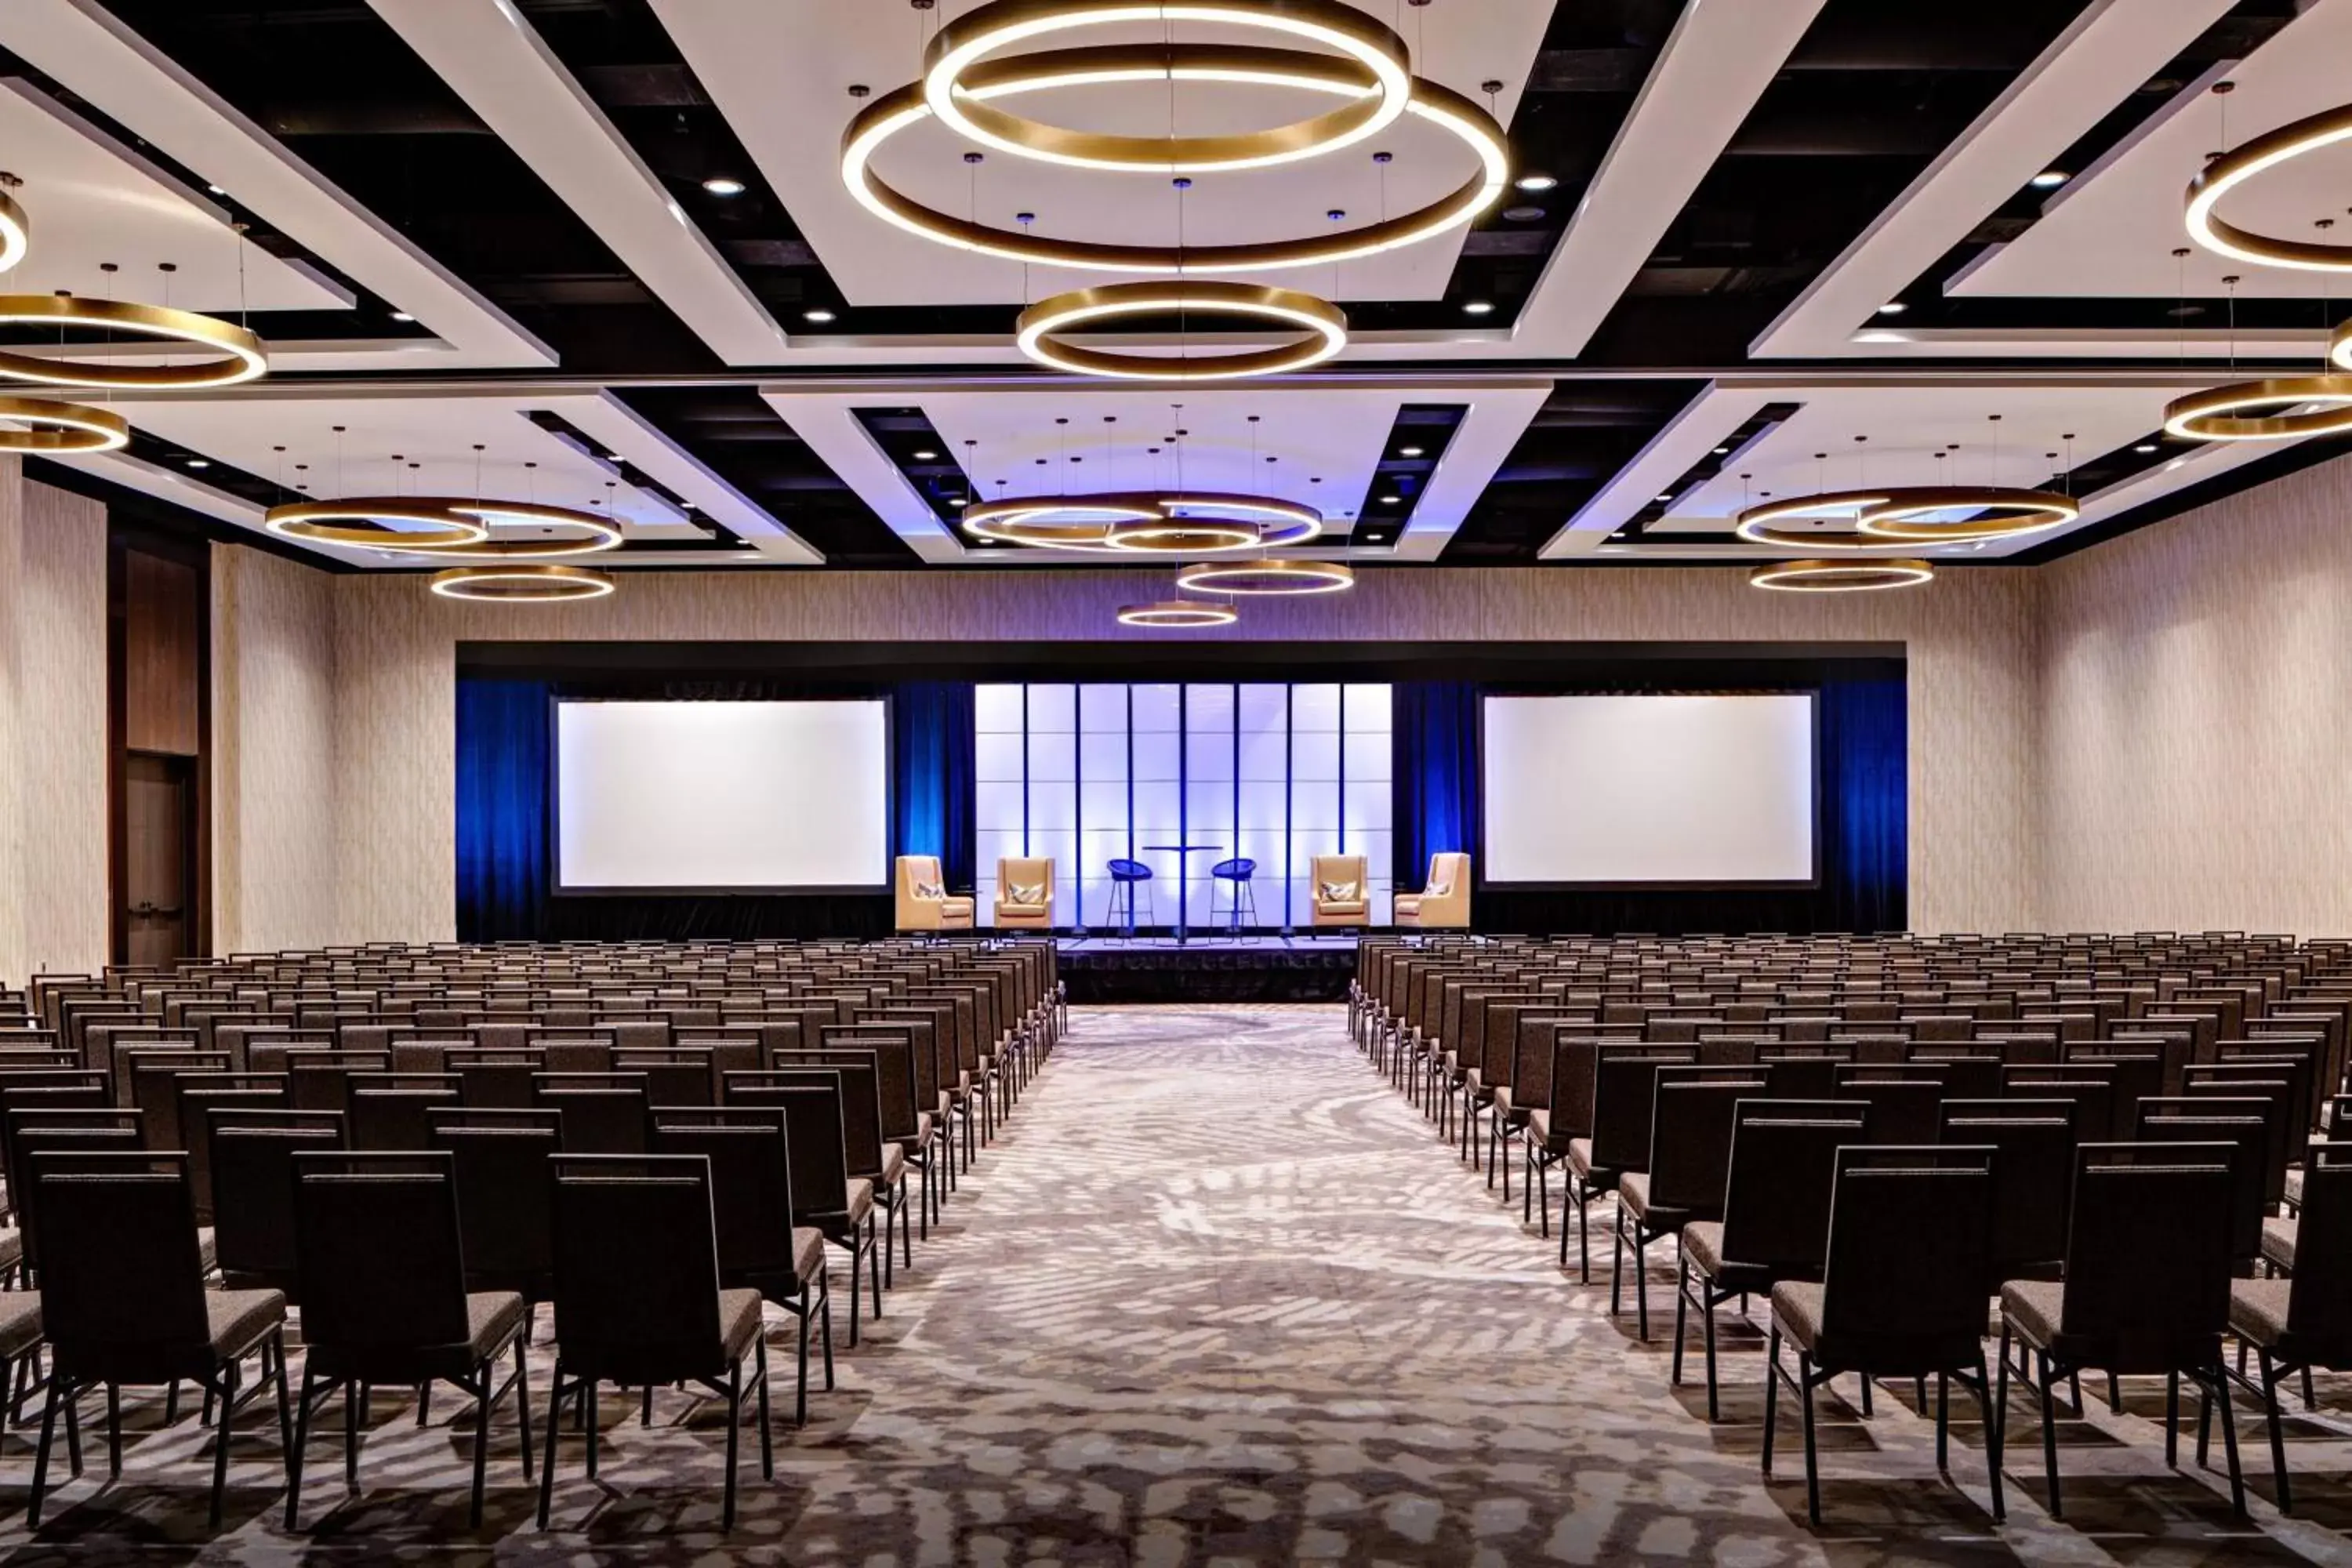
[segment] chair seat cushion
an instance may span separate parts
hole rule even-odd
[[[2298,1222],[2291,1218],[2266,1218],[2263,1222],[2260,1251],[2263,1258],[2285,1271],[2292,1272],[2294,1264]]]
[[[1042,903],[1029,903],[1006,900],[999,900],[996,906],[996,913],[1001,918],[1043,918],[1047,912],[1046,906]]]
[[[2242,1339],[2264,1349],[2275,1348],[2286,1336],[2286,1325],[2293,1282],[2289,1279],[2232,1279],[2229,1325]]]
[[[1395,913],[1401,918],[1417,913],[1422,900],[1420,896],[1401,894],[1395,896],[1392,901]]]
[[[11,1228],[0,1231],[0,1270],[14,1268],[22,1262],[24,1253],[21,1229]]]
[[[1646,1215],[1650,1207],[1650,1176],[1645,1173],[1627,1173],[1619,1178],[1618,1190],[1621,1205],[1637,1219]]]
[[[2004,1283],[2000,1297],[2003,1316],[2025,1340],[2038,1347],[2050,1347],[2056,1339],[2063,1312],[2063,1285],[2056,1282],[2014,1280]]]
[[[1366,911],[1366,903],[1360,900],[1317,900],[1318,913],[1328,915],[1342,915],[1361,914]]]
[[[756,1289],[721,1290],[719,1297],[719,1321],[721,1328],[721,1341],[727,1359],[730,1362],[739,1360],[749,1352],[761,1331],[762,1324],[762,1297]]]
[[[1722,1239],[1723,1225],[1715,1221],[1695,1221],[1685,1226],[1681,1232],[1681,1246],[1684,1256],[1702,1276],[1712,1279],[1723,1270]]]
[[[1548,1146],[1551,1138],[1551,1120],[1549,1111],[1547,1108],[1530,1110],[1528,1114],[1528,1123],[1532,1135]]]
[[[804,1286],[823,1277],[824,1269],[824,1250],[825,1239],[823,1232],[816,1227],[795,1227],[792,1231],[792,1247],[795,1274]]]
[[[275,1289],[205,1291],[209,1346],[215,1356],[225,1359],[248,1351],[271,1330],[283,1325],[286,1316],[286,1296]]]
[[[1825,1296],[1825,1286],[1813,1282],[1790,1281],[1774,1285],[1770,1296],[1773,1318],[1780,1324],[1785,1337],[1800,1349],[1811,1352],[1820,1342]]]
[[[1579,1177],[1589,1177],[1601,1174],[1592,1163],[1593,1149],[1591,1140],[1585,1138],[1575,1138],[1569,1141],[1568,1156],[1571,1173]]]
[[[33,1350],[41,1341],[43,1330],[39,1294],[36,1291],[0,1291],[0,1361],[13,1362]]]
[[[873,1183],[861,1178],[849,1181],[846,1185],[845,1218],[852,1224],[862,1223],[872,1212],[875,1201]]]
[[[949,897],[938,900],[942,914],[946,916],[971,916],[975,907],[974,900],[968,897]]]

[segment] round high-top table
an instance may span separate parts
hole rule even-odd
[[[1178,945],[1184,945],[1188,940],[1185,912],[1189,890],[1186,863],[1183,858],[1192,853],[1219,853],[1223,846],[1202,844],[1154,844],[1139,846],[1144,851],[1176,853],[1179,858],[1179,880],[1175,926],[1175,939]]]

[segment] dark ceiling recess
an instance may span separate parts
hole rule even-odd
[[[335,0],[107,0],[113,14],[385,221],[549,343],[571,371],[612,373],[712,369],[717,360],[630,272],[583,221],[364,4]],[[553,3],[521,7],[535,22],[586,7]]]
[[[1559,381],[1440,557],[1446,564],[1533,564],[1541,548],[1587,500],[1706,387],[1703,382],[1684,380],[1622,381]]]
[[[632,389],[621,395],[629,405],[719,476],[824,555],[826,566],[840,568],[895,568],[919,565],[919,559],[809,447],[752,388]]]

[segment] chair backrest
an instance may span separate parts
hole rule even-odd
[[[347,1133],[352,1149],[359,1151],[414,1151],[430,1148],[428,1113],[436,1107],[456,1107],[461,1103],[460,1083],[454,1076],[437,1072],[423,1073],[352,1074],[347,1080],[349,1090]]]
[[[1736,1112],[1726,1184],[1722,1253],[1727,1260],[1769,1268],[1780,1279],[1817,1279],[1825,1256],[1836,1152],[1843,1146],[1867,1142],[1869,1103],[1856,1100],[1789,1100],[1773,1097],[1741,1100]]]
[[[739,1095],[730,1090],[730,1107],[772,1108],[784,1111],[795,1223],[808,1223],[811,1215],[835,1215],[846,1210],[848,1175],[842,1115],[842,1097],[837,1082],[824,1085],[813,1081],[767,1084],[748,1088]]]
[[[2140,1101],[2139,1134],[2142,1142],[2230,1142],[2240,1152],[2232,1163],[2231,1255],[2241,1262],[2250,1262],[2259,1255],[2262,1223],[2267,1209],[2267,1165],[2273,1101],[2229,1100],[2218,1096],[2149,1096]]]
[[[1739,1067],[1664,1067],[1657,1070],[1648,1168],[1652,1208],[1703,1221],[1719,1217],[1723,1209],[1736,1108],[1742,1099],[1756,1100],[1768,1092],[1763,1076]]]
[[[1656,1075],[1663,1067],[1697,1064],[1696,1046],[1657,1046],[1629,1043],[1602,1043],[1592,1052],[1591,1124],[1592,1163],[1599,1169],[1622,1173],[1645,1171],[1650,1152],[1652,1114],[1654,1109]]]
[[[355,1074],[383,1074],[391,1069],[390,1051],[320,1047],[285,1051],[282,1068],[289,1079],[289,1104],[293,1110],[346,1111],[350,1102],[350,1079]]]
[[[699,1155],[709,1161],[720,1279],[729,1289],[793,1275],[793,1198],[784,1110],[777,1107],[655,1110],[653,1131],[654,1152],[667,1155]]]
[[[536,1108],[561,1110],[565,1153],[622,1155],[644,1153],[646,1150],[646,1120],[649,1110],[649,1089],[642,1074],[541,1073],[534,1076],[533,1097]]]
[[[2339,1363],[2352,1341],[2352,1143],[2314,1144],[2305,1171],[2286,1328]]]
[[[459,1080],[461,1103],[472,1109],[529,1109],[532,1102],[532,1075],[547,1069],[547,1053],[529,1047],[466,1047],[445,1050],[440,1070],[452,1074]]]
[[[431,1146],[452,1155],[462,1245],[471,1289],[510,1290],[532,1301],[547,1300],[552,1289],[551,1159],[561,1151],[562,1119],[559,1111],[436,1108],[428,1113]]]
[[[718,1258],[709,1163],[701,1156],[590,1156],[562,1154],[553,1158],[554,1302],[565,1370],[572,1373],[627,1384],[646,1384],[724,1374]]]
[[[653,1110],[707,1107],[716,1101],[718,1094],[714,1050],[707,1047],[670,1047],[619,1049],[614,1054],[612,1070],[642,1078],[646,1086],[648,1107]]]
[[[2226,1324],[2232,1265],[2231,1229],[2233,1163],[2241,1157],[2236,1144],[2210,1142],[2084,1143],[2078,1148],[2060,1328],[2061,1335],[2101,1342],[2108,1351],[2106,1365],[2119,1373],[2166,1372],[2185,1362],[2209,1365],[2219,1356],[2219,1338]]]
[[[1905,1043],[1904,1060],[1907,1063],[1931,1064],[1939,1069],[1948,1098],[1972,1099],[1995,1099],[2001,1093],[2003,1058],[2000,1048],[1982,1042],[1926,1042],[1914,1040]]]
[[[163,1381],[204,1354],[210,1338],[192,1192],[184,1156],[174,1152],[79,1153],[56,1158],[36,1151],[30,1154],[46,1240],[39,1272],[45,1333],[56,1354],[54,1373],[134,1382]]]
[[[234,1288],[275,1288],[299,1300],[293,1189],[296,1153],[341,1151],[345,1138],[341,1113],[234,1106],[209,1110],[207,1133],[215,1204],[215,1260],[226,1281]]]
[[[930,855],[900,855],[896,861],[897,893],[899,899],[908,900],[916,900],[918,888],[944,889],[945,882],[939,857]]]
[[[1874,1140],[1883,1144],[1912,1146],[1934,1144],[1940,1135],[1940,1107],[1946,1089],[1940,1076],[1895,1076],[1905,1069],[1870,1066],[1851,1066],[1839,1068],[1836,1098],[1866,1100],[1874,1105],[1872,1126]]]
[[[1911,1146],[1878,1145],[1845,1147],[1839,1152],[1823,1279],[1822,1338],[1873,1342],[1891,1370],[1927,1370],[1946,1347],[1976,1349],[1986,1322],[1986,1278],[1993,1201],[1992,1149],[1964,1145]]]
[[[1326,886],[1346,886],[1353,889],[1353,900],[1366,900],[1370,897],[1367,881],[1367,858],[1360,855],[1318,855],[1312,858],[1313,900],[1321,900]]]
[[[2002,1097],[2039,1100],[2068,1100],[2075,1107],[2073,1122],[2077,1141],[2114,1142],[2114,1078],[2098,1063],[2011,1065],[2003,1069]]]
[[[15,1215],[28,1266],[38,1268],[42,1234],[37,1162],[47,1158],[53,1169],[66,1169],[72,1156],[86,1153],[116,1157],[145,1148],[142,1113],[135,1110],[89,1109],[11,1111],[9,1117],[20,1184],[13,1193]]]
[[[323,1349],[362,1353],[463,1344],[470,1337],[453,1156],[446,1152],[331,1152],[294,1154],[294,1206],[304,1341],[316,1355]]]
[[[215,1212],[206,1121],[212,1111],[225,1108],[282,1109],[288,1105],[289,1081],[286,1075],[220,1072],[196,1072],[173,1075],[174,1123],[188,1157],[199,1225],[212,1225]],[[151,1139],[155,1135],[152,1121],[149,1130]]]
[[[2286,1168],[2291,1160],[2300,1160],[2307,1140],[2302,1135],[2291,1063],[2239,1062],[2186,1065],[2183,1069],[2182,1099],[2228,1100],[2246,1110],[2260,1105],[2269,1129],[2264,1155],[2264,1202],[2275,1207],[2284,1198]]]
[[[871,1051],[824,1050],[777,1053],[775,1068],[755,1077],[761,1084],[837,1087],[842,1101],[845,1159],[851,1176],[878,1177],[883,1164],[883,1136],[879,1096],[879,1064]]]
[[[1052,857],[1015,857],[1000,858],[998,865],[998,896],[1007,902],[1024,901],[1049,904],[1053,901],[1055,883],[1055,862]],[[1042,890],[1041,898],[1031,900],[1016,900],[1013,892],[1014,888],[1035,888]]]
[[[1993,1148],[1993,1206],[1984,1295],[1994,1295],[2007,1279],[2054,1279],[2065,1256],[2068,1214],[2074,1167],[2076,1103],[2071,1100],[1945,1100],[1942,1109],[1942,1142]]]
[[[2166,1050],[2155,1042],[2070,1041],[2061,1044],[2061,1061],[2066,1065],[2102,1064],[2111,1068],[2114,1084],[2112,1109],[2114,1141],[2126,1142],[2137,1136],[2138,1104],[2141,1098],[2166,1093]]]
[[[1830,1100],[1836,1097],[1837,1069],[1855,1060],[1856,1047],[1850,1044],[1826,1043],[1804,1045],[1782,1044],[1759,1047],[1756,1063],[1764,1070],[1771,1100]],[[1829,1175],[1825,1172],[1822,1180],[1825,1205]]]

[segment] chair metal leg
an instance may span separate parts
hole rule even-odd
[[[210,1528],[217,1529],[221,1521],[238,1377],[237,1364],[230,1362],[220,1372],[219,1404],[220,1416],[215,1435],[215,1446],[214,1479],[209,1516]]]
[[[522,1472],[527,1483],[532,1479],[533,1458],[530,1423],[530,1405],[528,1377],[528,1330],[515,1340],[516,1370],[514,1379]]]
[[[2261,1384],[2279,1506],[2282,1516],[2292,1514],[2291,1489],[2283,1439],[2282,1420],[2277,1391],[2280,1371],[2275,1367],[2269,1350],[2260,1352]]]
[[[288,1483],[289,1487],[285,1527],[289,1532],[297,1528],[302,1480],[303,1450],[308,1439],[315,1380],[314,1376],[307,1368],[296,1414],[294,1440],[287,1455]]]
[[[1777,1421],[1777,1394],[1780,1373],[1780,1335],[1777,1323],[1769,1331],[1766,1364],[1766,1399],[1761,1455],[1761,1472],[1767,1479],[1770,1476]]]
[[[727,1432],[725,1480],[723,1486],[722,1532],[731,1531],[735,1521],[741,1414],[741,1369],[740,1359],[730,1370],[727,1394],[729,1415]]]
[[[47,1486],[49,1458],[62,1392],[67,1386],[66,1379],[53,1368],[42,1415],[40,1434],[37,1442],[33,1479],[26,1521],[28,1531],[37,1531],[40,1526],[43,1502]]]
[[[774,1472],[766,1338],[763,1331],[754,1340],[755,1371],[757,1382],[757,1410],[760,1430],[762,1479],[772,1479]]]
[[[495,1363],[486,1361],[476,1366],[474,1463],[468,1528],[478,1531],[481,1528],[487,1477],[487,1457],[489,1445],[490,1403],[495,1385]]]
[[[537,1516],[538,1528],[544,1530],[548,1524],[556,1465],[556,1451],[562,1405],[564,1398],[563,1368],[560,1356],[552,1374],[551,1403],[547,1415],[545,1445],[541,1473]]]
[[[2039,1352],[2040,1374],[2038,1384],[2046,1476],[2049,1491],[2051,1517],[2054,1520],[2063,1519],[2063,1507],[2056,1453],[2056,1417],[2053,1386],[2054,1376],[2048,1352]]]
[[[1806,1464],[1806,1479],[1809,1521],[1817,1529],[1821,1523],[1814,1392],[1815,1384],[1809,1354],[1800,1350],[1798,1356],[1798,1373],[1795,1389],[1800,1397]]]
[[[1984,1432],[1989,1482],[1994,1520],[1998,1522],[2005,1520],[2005,1506],[2002,1490],[2002,1465],[2000,1426],[1995,1417],[1990,1392],[1991,1377],[1979,1350],[1976,1382],[1974,1386]]]

